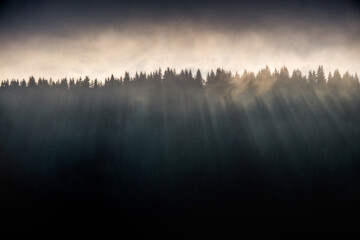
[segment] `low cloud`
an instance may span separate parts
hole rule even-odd
[[[64,77],[78,77],[87,75],[102,80],[112,74],[119,76],[129,70],[131,75],[141,71],[149,72],[161,68],[171,67],[179,70],[185,68],[194,70],[198,68],[205,74],[210,70],[219,67],[229,70],[242,72],[245,68],[251,71],[257,71],[267,65],[272,69],[286,65],[290,70],[298,68],[305,73],[312,69],[316,69],[318,65],[324,65],[326,71],[333,71],[338,67],[342,72],[349,70],[352,74],[360,70],[360,47],[356,40],[359,35],[359,29],[357,24],[351,24],[341,27],[332,25],[326,26],[313,25],[307,22],[301,22],[289,24],[278,24],[274,22],[271,28],[258,27],[238,28],[223,28],[209,24],[178,20],[166,23],[135,23],[98,28],[88,28],[61,35],[45,34],[17,34],[3,38],[3,42],[0,47],[0,79],[27,78],[31,76],[58,79]]]

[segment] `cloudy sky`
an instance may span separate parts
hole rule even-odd
[[[1,2],[0,9],[0,79],[25,78],[31,76],[52,78],[89,76],[93,78],[103,79],[113,73],[119,77],[127,69],[132,75],[137,71],[151,71],[161,67],[201,69],[204,74],[211,69],[218,67],[241,72],[245,69],[256,71],[267,65],[272,69],[286,65],[291,70],[297,68],[305,72],[324,64],[325,71],[334,71],[337,67],[342,72],[360,73],[360,6],[357,1],[337,0],[330,1],[310,0],[305,1],[263,0],[218,1],[204,0],[195,1],[155,0],[146,1],[84,0],[15,0]]]

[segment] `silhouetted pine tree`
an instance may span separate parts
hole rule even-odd
[[[306,84],[306,77],[303,77],[301,71],[298,69],[296,69],[295,71],[294,69],[291,79],[292,88],[303,88]]]
[[[124,80],[123,81],[125,86],[128,86],[130,83],[130,77],[129,72],[125,72]]]
[[[93,87],[95,90],[99,88],[98,82],[96,78],[95,79],[93,85]]]
[[[68,82],[67,78],[63,78],[60,83],[60,89],[67,90],[68,90]]]
[[[24,89],[27,87],[26,81],[27,80],[23,79],[20,84],[20,86],[23,90]]]
[[[199,88],[203,88],[202,87],[204,83],[204,81],[201,74],[200,69],[198,69],[196,73],[195,79],[194,82],[195,86]]]
[[[316,84],[316,75],[315,71],[309,71],[308,78],[308,82],[311,87],[314,87]]]
[[[317,84],[318,88],[323,89],[326,87],[326,81],[325,74],[323,68],[323,66],[319,66],[316,74],[316,86]]]
[[[29,79],[28,84],[28,88],[35,88],[37,85],[34,77],[32,75]]]
[[[337,68],[334,72],[334,75],[330,78],[332,79],[329,79],[327,84],[329,89],[332,91],[336,91],[341,86],[342,78],[340,73],[338,69]]]

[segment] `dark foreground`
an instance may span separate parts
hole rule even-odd
[[[17,230],[13,233],[32,231],[54,233],[76,231],[83,234],[99,233],[150,237],[155,234],[175,238],[202,237],[285,237],[323,235],[343,237],[357,232],[359,222],[360,178],[360,100],[358,92],[343,94],[321,89],[304,88],[296,91],[287,87],[276,86],[264,95],[224,95],[202,89],[163,87],[154,92],[135,87],[118,90],[102,89],[73,92],[56,90],[6,91],[0,92],[0,150],[1,228]]]

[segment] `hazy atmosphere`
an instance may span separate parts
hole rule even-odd
[[[354,74],[360,69],[360,45],[358,40],[360,36],[359,5],[354,1],[251,1],[241,1],[220,3],[215,1],[154,1],[150,2],[144,1],[36,1],[19,0],[4,2],[0,12],[0,55],[0,79],[25,78],[31,76],[53,78],[89,76],[101,80],[113,74],[117,76],[123,75],[124,71],[130,71],[131,76],[140,71],[149,72],[158,68],[199,69],[205,74],[211,69],[218,67],[241,72],[245,69],[256,71],[267,64],[272,70],[286,65],[290,70],[297,68],[304,72],[315,69],[320,65],[325,65],[325,72],[334,71],[337,67],[341,72],[349,71]]]
[[[48,237],[57,234],[79,232],[81,236],[99,234],[144,239],[162,236],[168,239],[253,238],[329,236],[342,239],[359,234],[360,203],[360,6],[357,1],[283,0],[222,1],[208,0],[193,1],[157,0],[120,1],[110,0],[9,0],[0,2],[0,231],[20,234],[43,233]]]

